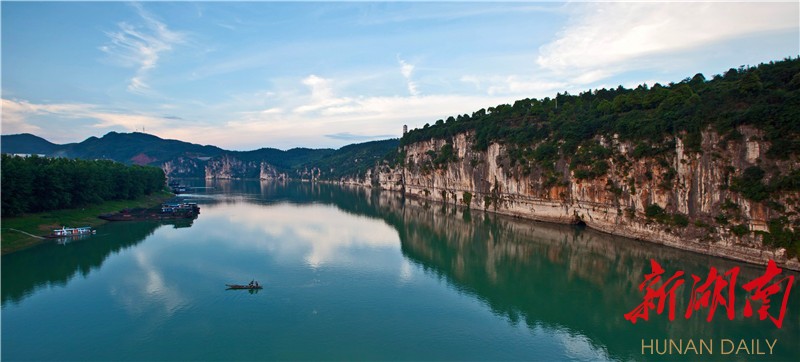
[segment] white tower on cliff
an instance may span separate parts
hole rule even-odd
[[[408,130],[408,126],[406,125],[404,125],[403,128],[403,135],[407,134]]]

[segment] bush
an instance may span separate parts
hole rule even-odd
[[[765,174],[764,170],[757,166],[751,166],[744,170],[741,177],[733,177],[731,184],[730,189],[734,191],[739,192],[746,198],[755,201],[762,201],[768,198],[770,193],[768,187],[761,182]]]
[[[733,202],[730,198],[726,198],[723,202],[721,206],[721,208],[728,210],[737,210],[739,209],[739,205]]]
[[[470,205],[473,196],[470,192],[466,191],[464,193],[463,191],[462,202],[466,205]]]
[[[688,226],[689,222],[689,220],[687,216],[683,214],[677,213],[672,215],[673,223],[673,224],[680,227],[684,227]]]
[[[656,204],[651,204],[646,207],[645,212],[646,216],[649,218],[658,218],[666,214],[663,208]]]
[[[740,224],[731,227],[730,230],[732,233],[740,237],[745,235],[749,233],[750,231],[748,225],[744,224]]]
[[[454,152],[453,145],[449,143],[442,146],[438,155],[435,152],[431,154],[431,150],[428,151],[433,159],[433,163],[436,168],[444,168],[448,163],[457,161],[458,159]]]
[[[797,256],[800,252],[800,233],[786,227],[788,223],[788,219],[785,216],[783,217],[771,219],[768,223],[768,227],[769,233],[764,233],[764,244],[776,247],[782,247],[787,249],[787,255],[790,257]]]

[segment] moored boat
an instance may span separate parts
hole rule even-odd
[[[86,227],[70,228],[62,226],[62,228],[58,229],[54,229],[51,234],[47,235],[48,238],[60,238],[82,236],[87,235],[91,235],[96,233],[96,231],[90,227]]]
[[[189,211],[195,213],[199,213],[200,208],[196,203],[190,202],[170,202],[162,204],[161,209],[161,213],[168,213],[185,212]]]
[[[196,203],[182,202],[169,202],[161,205],[161,208],[145,209],[141,208],[125,209],[119,212],[99,215],[99,218],[110,221],[133,221],[156,220],[185,219],[193,219],[197,217],[200,211],[199,207]]]

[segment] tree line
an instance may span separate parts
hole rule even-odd
[[[113,200],[134,199],[164,189],[166,177],[160,168],[147,166],[128,165],[108,160],[86,160],[62,158],[46,158],[35,156],[25,158],[3,154],[0,174],[2,193],[2,216],[16,216],[25,213],[80,207],[90,204]]]
[[[772,144],[767,156],[784,159],[800,152],[800,56],[751,67],[732,68],[709,79],[699,73],[678,83],[645,85],[632,89],[621,87],[586,91],[576,95],[565,93],[542,99],[526,99],[448,118],[409,132],[400,140],[402,145],[433,139],[448,139],[457,134],[469,131],[474,132],[474,149],[484,150],[493,142],[524,148],[548,140],[544,148],[556,146],[562,155],[572,155],[579,146],[599,135],[611,136],[615,134],[624,140],[634,141],[641,154],[658,153],[668,138],[680,137],[689,151],[700,151],[701,130],[711,127],[721,134],[734,138],[741,137],[736,131],[737,126],[747,124],[752,125],[765,131],[764,139]]]

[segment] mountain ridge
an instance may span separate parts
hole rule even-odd
[[[399,145],[399,139],[390,139],[347,145],[337,149],[324,148],[316,149],[301,147],[284,150],[266,147],[248,151],[227,150],[211,145],[202,145],[179,140],[161,138],[155,135],[138,132],[124,133],[110,132],[100,137],[92,136],[78,143],[55,144],[42,137],[27,133],[1,136],[0,147],[3,153],[16,154],[40,154],[50,157],[62,157],[88,159],[107,159],[128,164],[151,165],[164,169],[168,177],[243,178],[263,177],[265,167],[270,170],[271,177],[282,175],[300,178],[304,176],[329,177],[342,174],[342,169],[363,172],[367,167],[355,167],[347,162],[357,155],[370,167]],[[228,166],[219,163],[238,163],[235,172]],[[224,175],[216,174],[217,170],[227,170]]]

